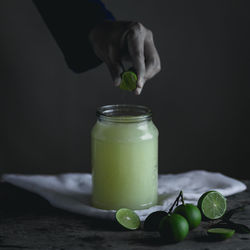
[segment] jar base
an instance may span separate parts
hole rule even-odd
[[[108,210],[117,210],[121,208],[128,208],[134,210],[140,210],[147,209],[158,204],[157,199],[155,201],[143,204],[131,205],[126,205],[126,206],[119,204],[106,204],[98,202],[92,200],[92,206],[99,209]]]

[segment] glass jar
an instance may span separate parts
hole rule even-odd
[[[158,131],[152,120],[152,113],[147,107],[136,105],[131,105],[120,104],[116,105],[111,105],[103,106],[97,109],[97,121],[92,130],[91,135],[92,167],[93,193],[92,191],[92,206],[103,209],[112,209],[116,210],[123,207],[133,209],[145,209],[157,204],[158,178]]]

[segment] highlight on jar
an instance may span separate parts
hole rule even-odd
[[[91,132],[91,151],[92,173],[93,190],[92,191],[92,205],[97,208],[111,210],[116,210],[124,207],[135,210],[148,208],[157,204],[158,194],[158,131],[152,120],[152,113],[150,109],[144,106],[121,104],[102,106],[96,110],[97,120]]]

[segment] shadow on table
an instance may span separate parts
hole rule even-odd
[[[162,239],[160,237],[157,233],[151,233],[151,235],[145,235],[145,237],[136,239],[129,240],[129,243],[138,245],[138,244],[142,246],[152,247],[158,247],[168,245],[175,245],[175,243],[172,243]]]
[[[83,216],[79,216],[87,229],[91,230],[100,231],[109,231],[114,232],[121,231],[128,231],[128,230],[122,227],[117,221],[101,219],[89,217]]]

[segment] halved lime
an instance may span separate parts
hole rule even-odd
[[[222,194],[216,191],[208,191],[201,196],[198,202],[198,207],[199,207],[201,211],[203,216],[208,219],[217,219],[221,217],[225,214],[227,206],[226,199]]]
[[[117,220],[119,224],[128,229],[133,230],[138,229],[140,226],[140,219],[139,217],[133,210],[125,208],[120,208],[116,213],[116,220]]]
[[[132,91],[136,89],[137,81],[137,75],[132,71],[127,71],[123,72],[121,77],[122,77],[121,83],[119,87],[121,88],[119,89],[125,90]]]
[[[235,232],[236,231],[232,229],[222,228],[212,228],[207,230],[208,235],[209,235],[217,239],[221,239],[221,240],[229,238],[233,236]]]

